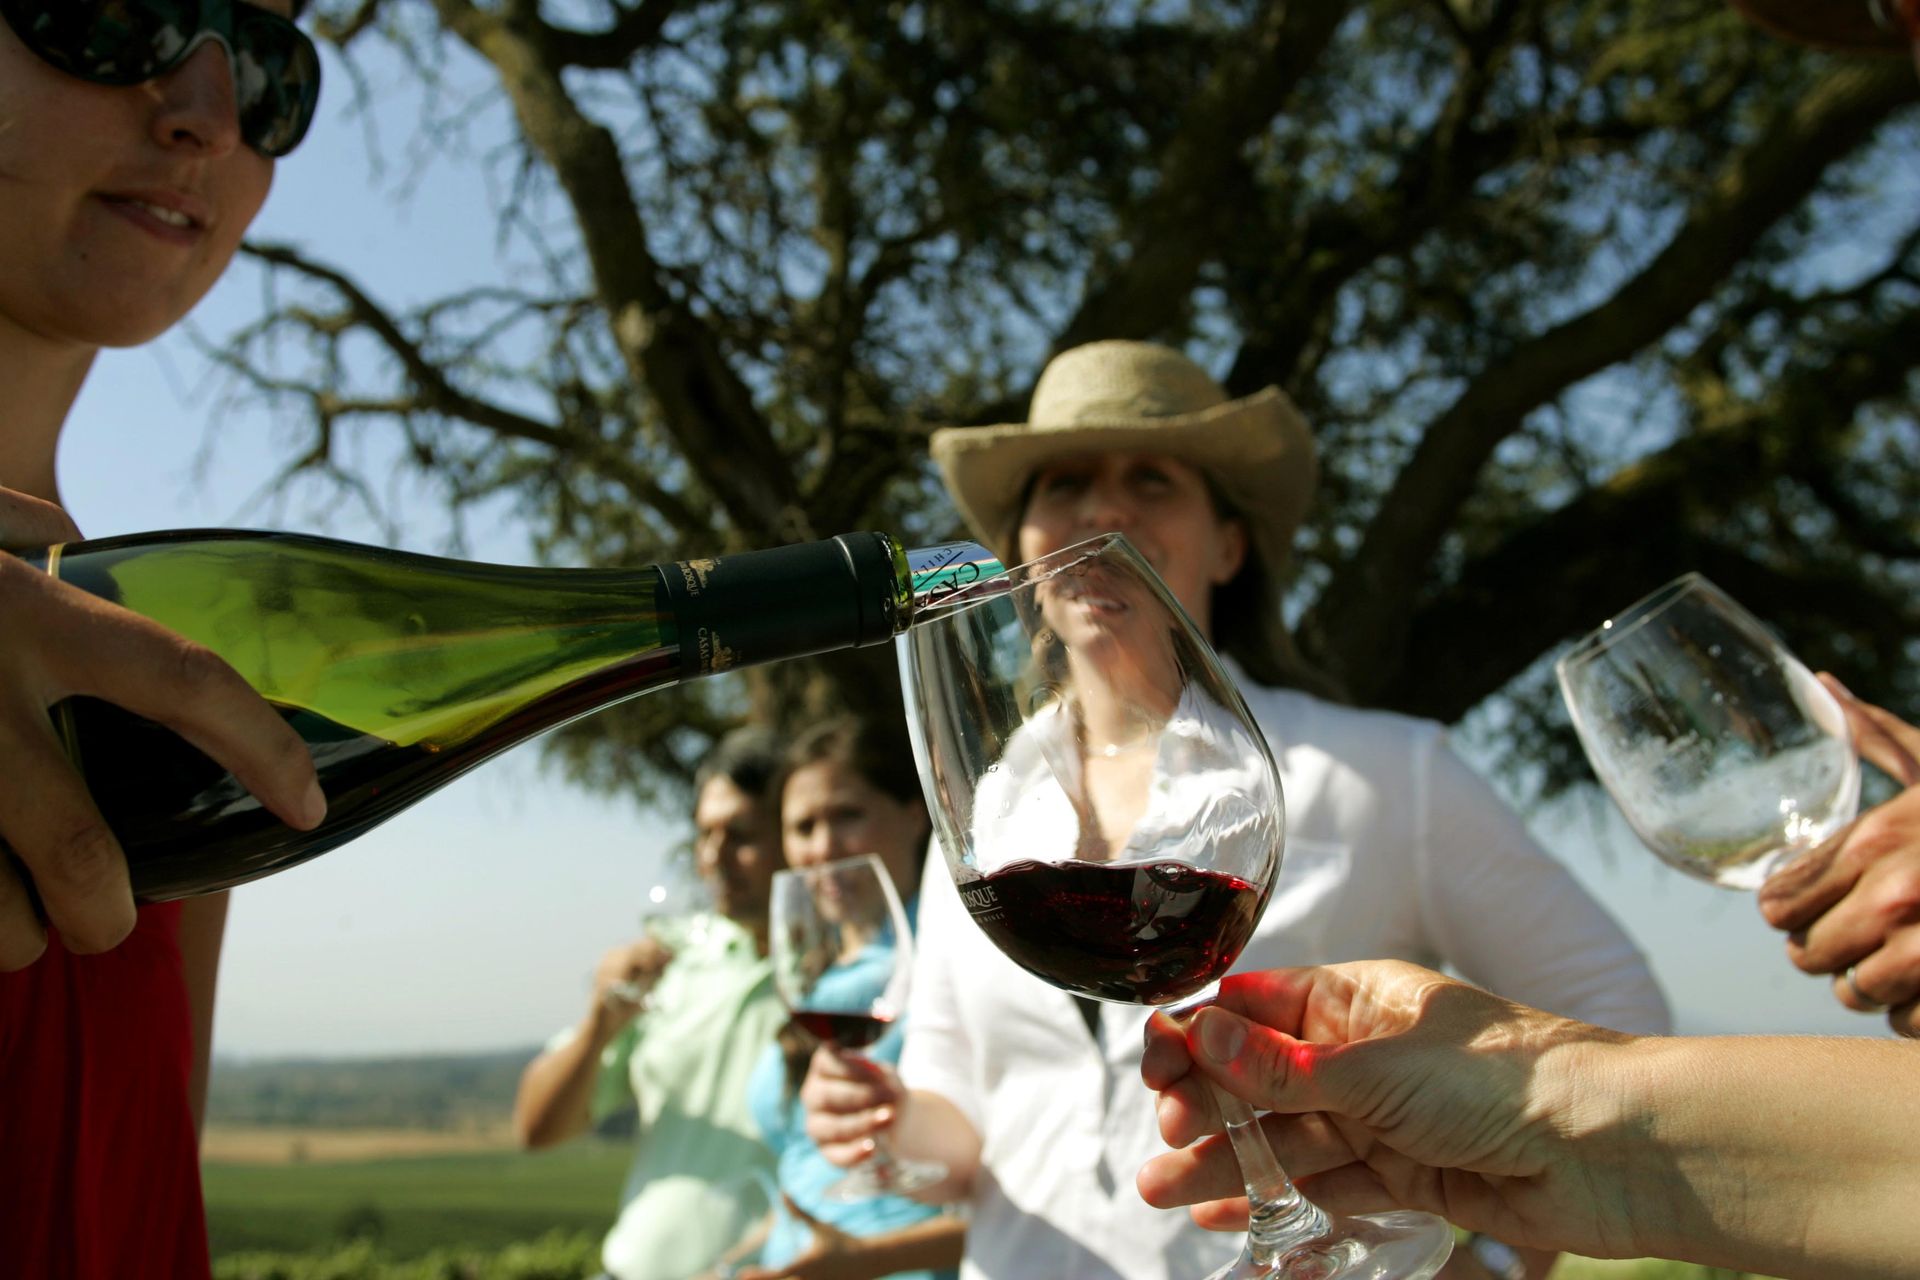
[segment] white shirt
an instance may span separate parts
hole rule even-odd
[[[1261,689],[1241,679],[1241,687],[1280,767],[1287,808],[1285,855],[1273,897],[1236,971],[1379,957],[1445,966],[1512,999],[1620,1030],[1650,1034],[1668,1029],[1667,1007],[1643,958],[1622,931],[1560,865],[1539,850],[1518,820],[1447,746],[1439,725],[1386,713],[1353,711],[1291,691]],[[973,1121],[983,1143],[961,1280],[1198,1280],[1236,1256],[1240,1238],[1196,1229],[1184,1211],[1158,1211],[1141,1202],[1133,1181],[1140,1164],[1162,1152],[1150,1094],[1137,1076],[1146,1009],[1103,1003],[1101,1041],[1097,1045],[1070,996],[1015,967],[968,919],[949,876],[932,866],[923,881],[920,933],[901,1069],[908,1086],[943,1094]]]
[[[1246,846],[1245,858],[1258,859],[1279,842],[1281,834],[1269,773],[1254,756],[1242,721],[1190,686],[1172,713],[1150,736],[1156,753],[1145,808],[1121,850],[1091,852],[1091,861],[1140,861],[1183,856],[1188,832],[1204,821],[1225,870],[1240,871],[1234,852],[1218,846]],[[1031,719],[1009,739],[996,769],[983,777],[975,792],[971,813],[977,869],[984,874],[1023,859],[1072,858],[1088,834],[1090,804],[1073,716],[1064,703],[1056,703]]]

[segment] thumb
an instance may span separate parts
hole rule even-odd
[[[1200,1009],[1188,1027],[1188,1047],[1196,1063],[1213,1083],[1257,1108],[1283,1114],[1329,1110],[1321,1066],[1325,1060],[1323,1047],[1298,1040],[1215,1005]]]
[[[820,1221],[797,1204],[786,1191],[781,1191],[781,1200],[787,1213],[804,1224],[812,1228],[817,1228],[822,1225]]]
[[[814,1247],[821,1250],[836,1251],[844,1248],[850,1238],[846,1232],[814,1216],[799,1206],[788,1193],[782,1191],[781,1198],[786,1211],[810,1229],[814,1236]]]

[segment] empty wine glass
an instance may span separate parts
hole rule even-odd
[[[1642,841],[1663,860],[1689,875],[1728,887],[1753,889],[1789,860],[1823,841],[1854,817],[1859,799],[1859,769],[1844,712],[1837,701],[1761,622],[1698,573],[1687,574],[1635,603],[1583,639],[1556,663],[1556,673],[1581,743],[1596,773]]]
[[[1278,872],[1285,828],[1280,780],[1265,741],[1216,656],[1124,536],[1108,534],[1012,569],[928,610],[897,640],[913,741],[937,834],[963,903],[977,924],[1011,960],[1056,987],[1096,999],[1164,1007],[1180,1018],[1207,1001],[1254,931]],[[1440,1219],[1417,1212],[1334,1218],[1302,1197],[1280,1169],[1248,1105],[1220,1091],[1217,1099],[1245,1179],[1253,1214],[1244,1253],[1215,1277],[1419,1280],[1436,1272],[1451,1251],[1451,1231]]]
[[[676,954],[702,944],[711,934],[715,923],[713,898],[710,889],[693,868],[692,849],[679,848],[669,853],[643,897],[639,913],[640,932]],[[644,1006],[648,987],[635,981],[611,983],[604,993],[610,998]]]
[[[776,872],[771,887],[769,955],[775,988],[796,1025],[847,1053],[871,1047],[886,1034],[903,1011],[913,959],[908,919],[891,877],[877,855],[865,854]],[[938,1183],[949,1171],[936,1162],[896,1157],[881,1134],[872,1155],[822,1192],[831,1199],[846,1201],[905,1194]]]

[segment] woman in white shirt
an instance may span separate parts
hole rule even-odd
[[[1235,401],[1183,354],[1150,343],[1102,342],[1064,352],[1041,375],[1028,423],[936,432],[932,449],[958,507],[979,537],[1022,562],[1111,530],[1126,534],[1229,663],[1281,770],[1289,820],[1282,871],[1266,913],[1236,968],[1252,969],[1377,957],[1443,964],[1513,999],[1628,1032],[1664,1031],[1667,1009],[1645,962],[1619,928],[1445,744],[1440,725],[1340,706],[1297,655],[1280,617],[1279,576],[1315,481],[1311,433],[1277,388]],[[858,1160],[876,1126],[891,1124],[897,1149],[941,1159],[954,1174],[926,1197],[966,1201],[973,1216],[962,1280],[1198,1280],[1232,1258],[1238,1243],[1142,1205],[1133,1173],[1160,1150],[1151,1097],[1137,1084],[1145,1009],[1079,1001],[1018,969],[969,922],[947,875],[925,877],[915,978],[899,1079],[865,1077],[823,1053],[804,1087],[810,1131],[832,1159]],[[1512,1274],[1544,1275],[1550,1257],[1538,1255]],[[1487,1275],[1467,1256],[1443,1275]]]

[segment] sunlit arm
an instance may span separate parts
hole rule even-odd
[[[1160,1132],[1173,1150],[1142,1167],[1138,1185],[1150,1205],[1190,1205],[1200,1225],[1227,1230],[1245,1224],[1246,1206],[1206,1081],[1272,1113],[1262,1121],[1308,1194],[1326,1207],[1354,1213],[1398,1207],[1430,1211],[1514,1245],[1608,1258],[1662,1257],[1805,1280],[1911,1277],[1920,1254],[1920,1167],[1912,1148],[1920,1126],[1920,1045],[1880,1040],[1801,1037],[1667,1038],[1628,1036],[1540,1012],[1411,965],[1383,961],[1235,976],[1184,1029],[1158,1014],[1149,1029],[1141,1074],[1156,1092]]]
[[[553,1146],[585,1133],[591,1125],[591,1108],[603,1052],[631,1018],[630,1012],[623,1017],[597,1002],[565,1042],[535,1058],[523,1072],[516,1095],[513,1117],[515,1136],[523,1148],[538,1149]]]
[[[962,1111],[943,1095],[922,1090],[909,1091],[897,1105],[889,1134],[894,1154],[899,1157],[933,1161],[945,1165],[949,1172],[946,1178],[912,1194],[912,1198],[928,1203],[949,1203],[968,1198],[980,1166],[982,1143],[977,1131]]]

